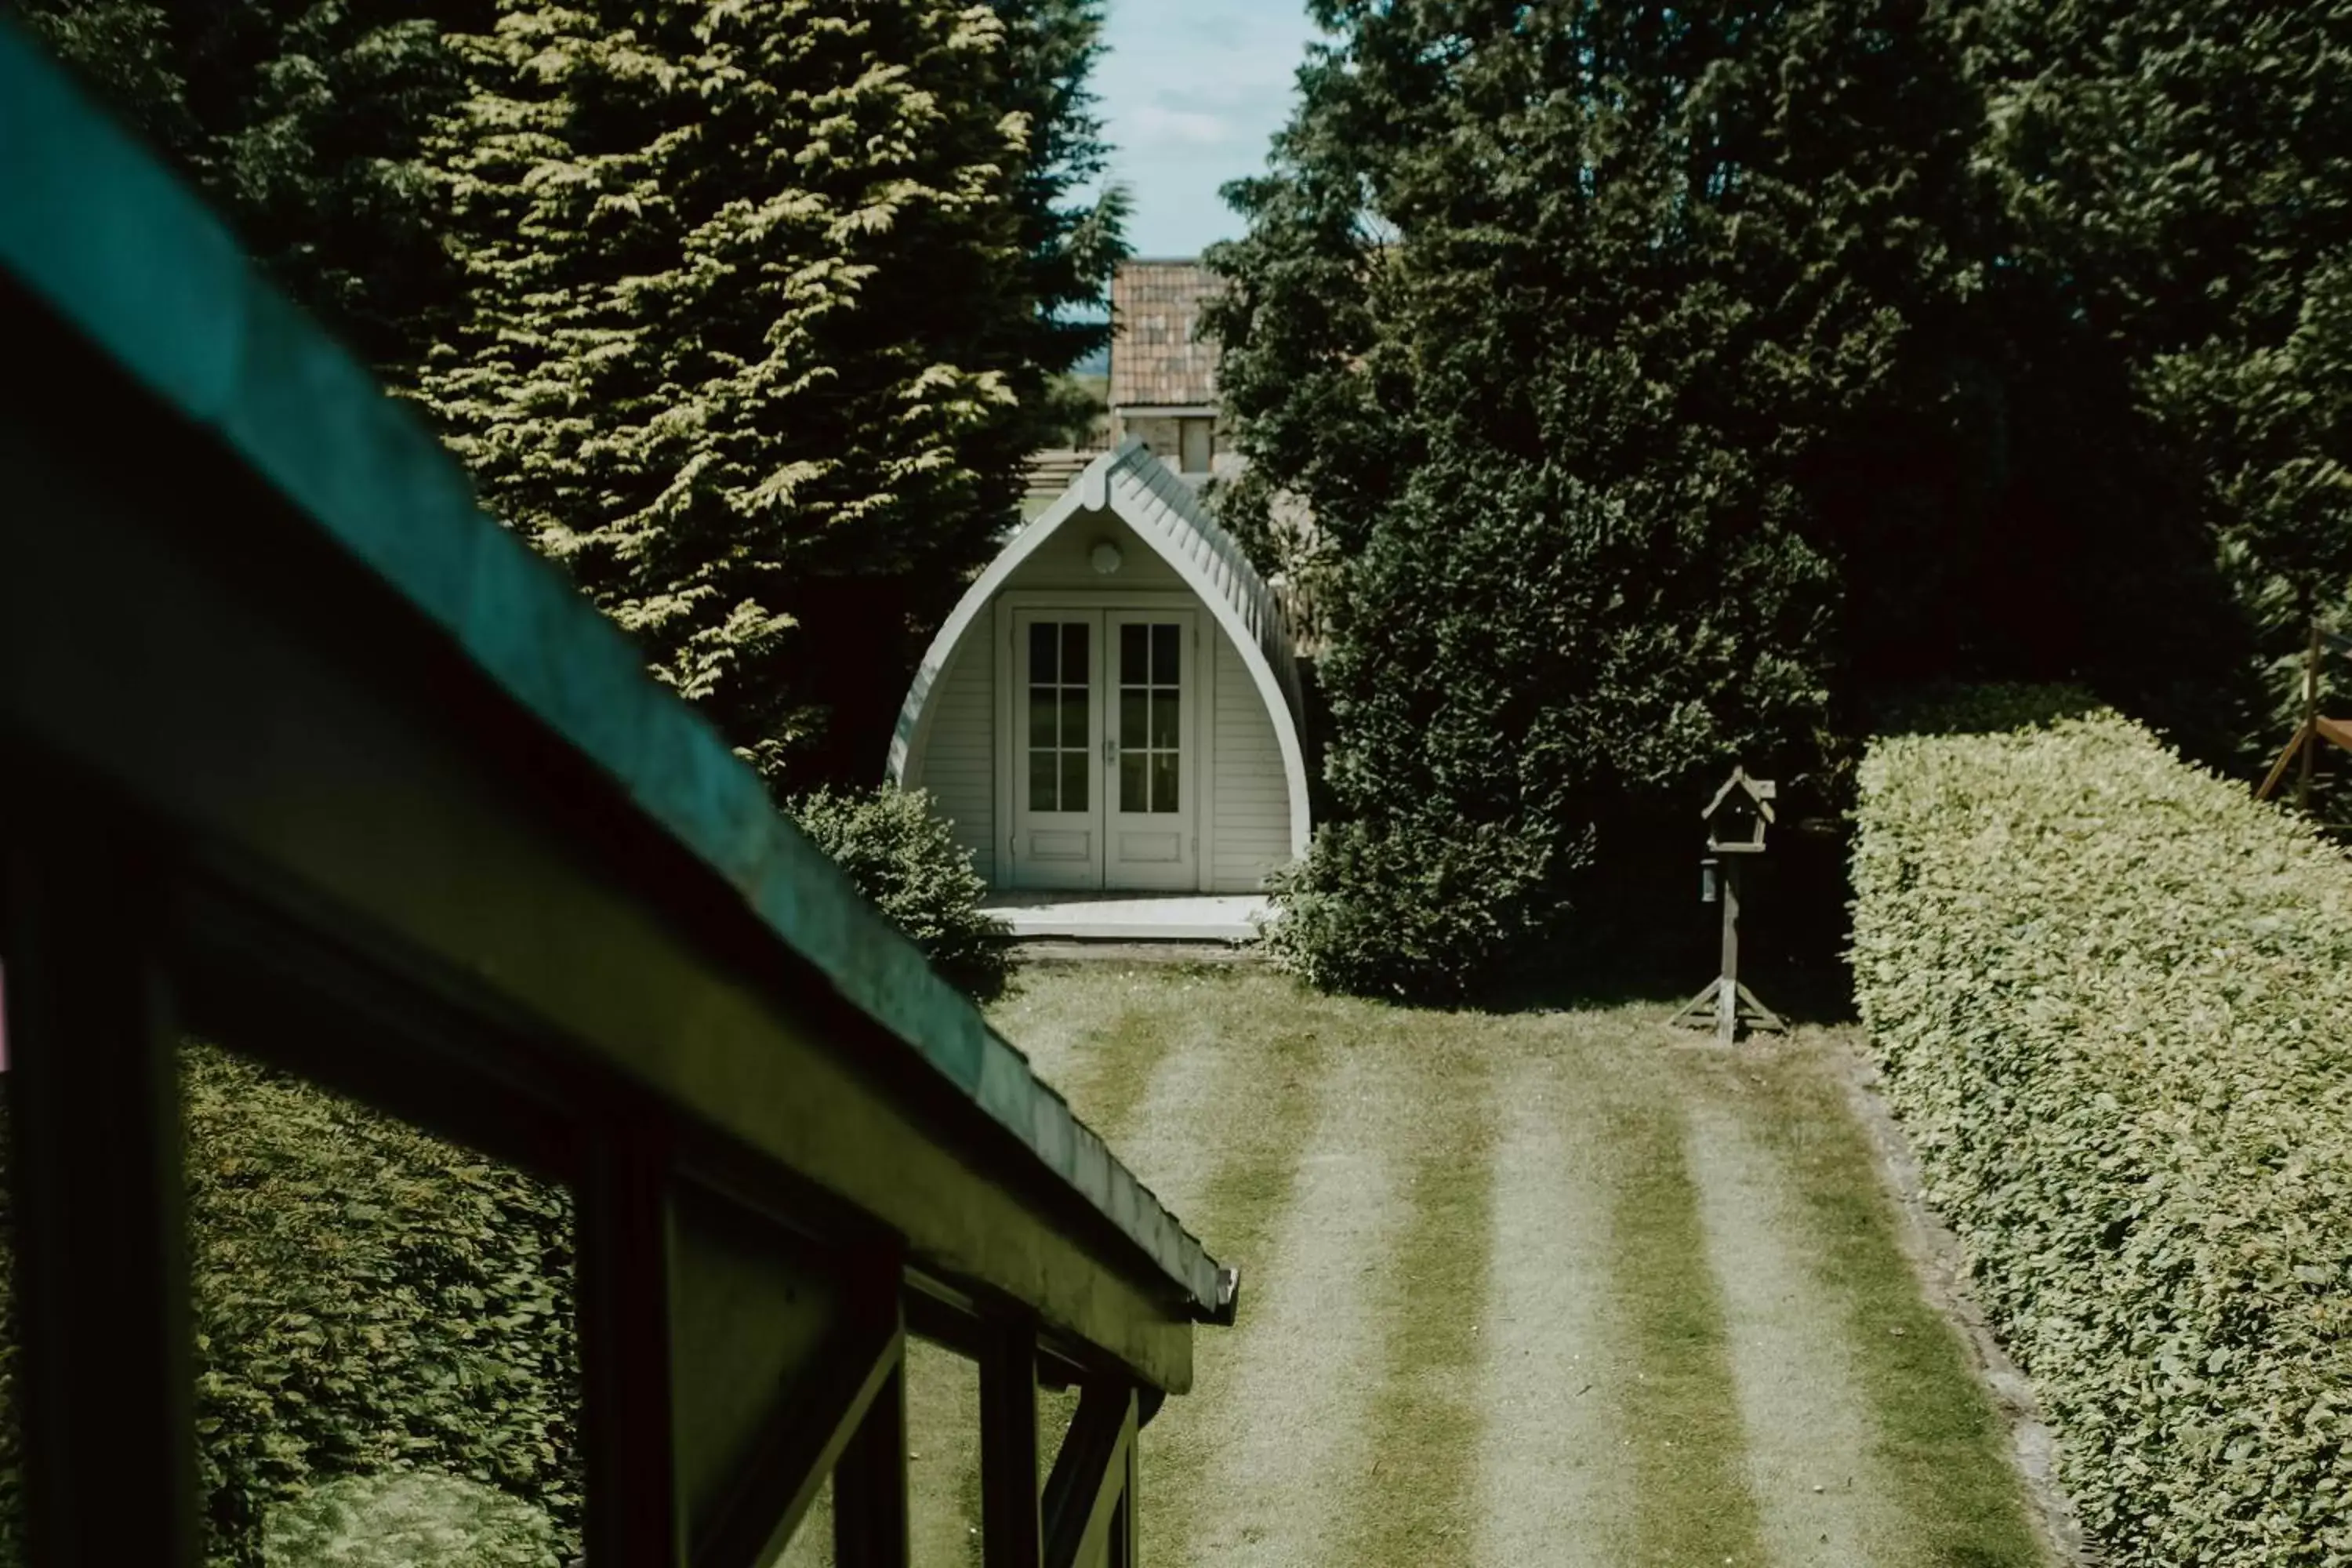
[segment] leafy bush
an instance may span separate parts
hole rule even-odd
[[[981,911],[987,886],[972,868],[971,853],[954,841],[948,823],[932,810],[927,792],[885,785],[868,793],[820,789],[793,803],[790,813],[803,832],[847,872],[853,883],[920,948],[940,973],[977,1000],[989,1002],[1002,994],[1013,970],[1009,927]]]
[[[264,1525],[341,1479],[427,1464],[546,1510],[564,1548],[578,1551],[582,1487],[571,1205],[567,1193],[321,1089],[207,1046],[191,1044],[182,1055],[196,1340],[199,1464],[211,1562],[247,1567],[266,1562]]]
[[[2062,1477],[2113,1563],[2352,1564],[2352,868],[2305,824],[2250,800],[2245,787],[2186,766],[2137,724],[2103,713],[2021,733],[1890,739],[1874,745],[1862,768],[1853,957],[1858,1001],[1937,1204],[1964,1240],[1987,1310],[2051,1409],[2062,1436]]]
[[[272,1509],[265,1528],[262,1553],[266,1568],[555,1568],[561,1561],[554,1525],[543,1511],[493,1489],[439,1471],[416,1470],[338,1478],[311,1490],[300,1500]]]
[[[309,1084],[196,1041],[181,1053],[194,1323],[199,1478],[209,1563],[239,1567],[428,1562],[473,1568],[549,1563],[580,1550],[582,1489],[571,1202],[564,1191]],[[20,1505],[8,1268],[0,1266],[0,1564],[22,1562]],[[0,1243],[9,1238],[6,1183],[0,1180]],[[9,1151],[0,1117],[0,1174]]]
[[[1580,856],[1563,854],[1549,834],[1520,826],[1412,822],[1386,827],[1353,821],[1328,825],[1318,832],[1307,857],[1270,879],[1274,910],[1263,943],[1277,965],[1323,989],[1432,1001],[1459,1000],[1493,983],[1532,956],[1565,909],[1557,886],[1560,871]]]

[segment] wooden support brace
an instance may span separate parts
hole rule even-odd
[[[2278,757],[2255,793],[2255,798],[2260,801],[2269,798],[2311,737],[2312,731],[2307,726],[2299,726]]]
[[[908,1497],[906,1389],[903,1354],[891,1357],[885,1375],[853,1429],[833,1469],[835,1568],[908,1568],[912,1552]]]
[[[1111,1560],[1115,1568],[1129,1568],[1136,1532],[1133,1509],[1121,1509],[1129,1500],[1138,1415],[1135,1392],[1125,1385],[1088,1384],[1082,1394],[1077,1413],[1045,1487],[1045,1568],[1074,1568],[1081,1563]],[[1107,1558],[1110,1546],[1121,1547],[1124,1560]]]
[[[829,1476],[835,1478],[836,1537],[854,1535],[855,1550],[836,1544],[838,1563],[904,1565],[906,1552],[905,1452],[903,1373],[905,1338],[895,1262],[862,1259],[839,1326],[809,1363],[811,1373],[787,1386],[751,1458],[711,1524],[698,1536],[692,1558],[695,1568],[762,1568],[776,1558],[807,1513]],[[899,1545],[894,1557],[889,1544],[894,1523]]]

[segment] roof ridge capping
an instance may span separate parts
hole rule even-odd
[[[0,18],[0,270],[171,410],[205,430],[455,646],[488,681],[614,784],[653,826],[734,889],[757,921],[824,975],[836,993],[909,1048],[1116,1227],[1210,1321],[1221,1311],[1221,1270],[1192,1235],[1112,1156],[1105,1181],[1082,1181],[1068,1103],[773,805],[764,786],[706,720],[651,678],[635,646],[549,563],[483,514],[462,471],[416,416],[387,396],[367,370],[266,283],[220,221],[7,16]],[[257,378],[299,384],[301,396],[256,397]]]

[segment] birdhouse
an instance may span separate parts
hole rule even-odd
[[[1772,804],[1778,791],[1773,781],[1752,778],[1738,767],[1702,814],[1708,832],[1708,850],[1716,855],[1758,853],[1764,849],[1766,828],[1776,819]]]

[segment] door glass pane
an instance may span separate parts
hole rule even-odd
[[[1123,752],[1119,758],[1119,808],[1122,812],[1141,813],[1150,810],[1147,790],[1147,767],[1150,753],[1144,749]]]
[[[1178,793],[1178,754],[1172,752],[1152,752],[1151,810],[1156,813],[1171,813],[1179,810]]]
[[[1041,620],[1029,623],[1028,649],[1032,663],[1029,679],[1027,807],[1029,811],[1071,813],[1087,810],[1092,721],[1090,715],[1089,621]]]
[[[1045,749],[1033,749],[1029,753],[1030,774],[1028,808],[1033,811],[1048,812],[1056,809],[1056,786],[1058,778],[1057,752]]]
[[[1181,658],[1183,625],[1137,621],[1119,626],[1118,742],[1120,751],[1118,809],[1123,812],[1172,813],[1178,810],[1178,778],[1182,748]]]

